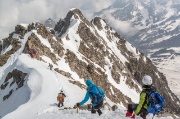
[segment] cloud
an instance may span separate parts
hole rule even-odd
[[[138,30],[138,28],[132,26],[131,22],[126,21],[122,21],[114,18],[109,11],[106,11],[104,12],[105,16],[103,16],[107,19],[109,24],[111,24],[111,26],[115,29],[117,30],[115,31],[119,31],[124,34],[129,34],[130,36],[135,34]]]
[[[112,3],[113,0],[0,0],[0,39],[7,37],[9,33],[13,32],[16,25],[22,23],[27,23],[27,24],[38,21],[43,21],[49,18],[52,18],[57,21],[61,18],[64,18],[69,10],[69,9],[73,8],[77,8],[81,10],[85,17],[87,17],[89,20],[93,18],[93,12],[96,12],[108,6]]]

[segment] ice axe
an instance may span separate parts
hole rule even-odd
[[[76,113],[79,113],[79,107],[77,105],[76,109]]]
[[[79,108],[80,104],[78,102],[76,105],[76,113],[79,113]]]

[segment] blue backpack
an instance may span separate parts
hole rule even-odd
[[[146,93],[148,96],[149,101],[147,110],[149,114],[150,113],[153,113],[154,115],[159,113],[162,109],[164,105],[164,98],[157,92],[151,91],[153,92],[146,92]]]
[[[103,103],[104,97],[104,90],[95,85],[90,89],[87,91],[90,93],[93,105],[94,104],[99,104]]]

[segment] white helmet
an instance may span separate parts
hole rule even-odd
[[[145,75],[142,80],[142,83],[145,85],[151,85],[152,83],[152,79],[149,75]]]

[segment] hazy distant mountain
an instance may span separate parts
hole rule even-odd
[[[133,35],[129,33],[125,34],[123,34],[126,39],[131,43],[146,53],[150,50],[156,48],[162,48],[175,47],[180,46],[180,1],[178,0],[116,0],[112,5],[104,9],[97,13],[95,14],[101,16],[107,20],[108,21],[110,21],[107,13],[110,13],[115,19],[116,20],[123,21],[127,21],[133,27],[131,28],[136,30],[135,31]],[[121,26],[117,27],[118,25],[117,23],[116,26],[116,30],[120,29]]]
[[[46,27],[53,28],[55,27],[55,22],[50,18],[44,22],[44,24]]]

